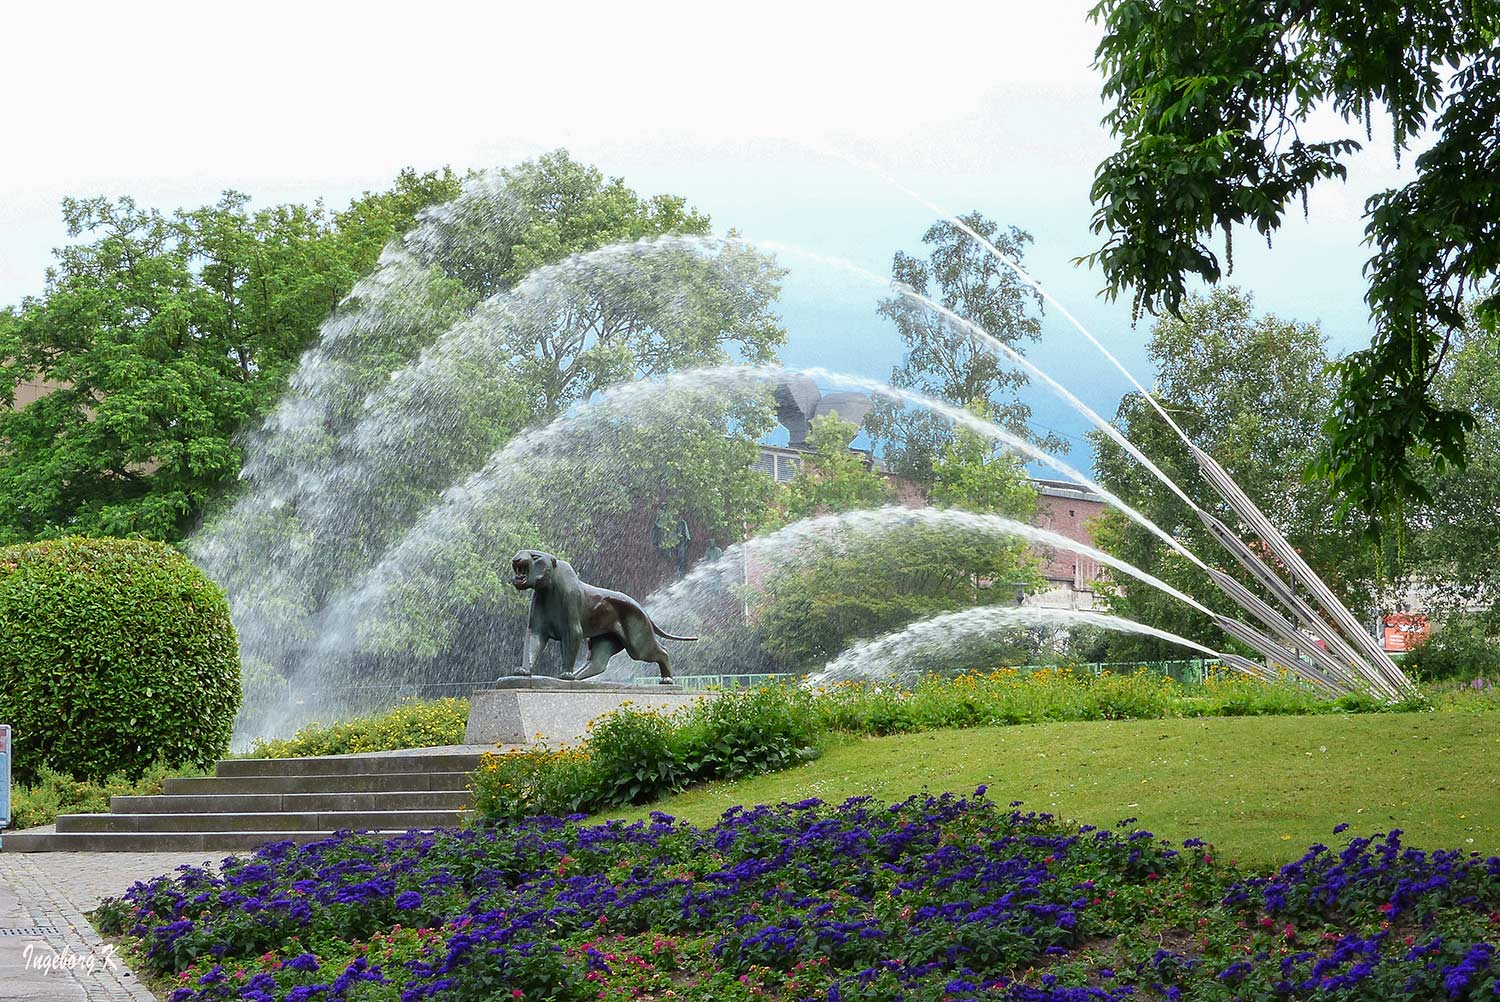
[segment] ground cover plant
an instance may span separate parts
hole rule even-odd
[[[248,753],[249,757],[274,758],[350,754],[463,744],[469,701],[460,697],[425,701],[416,699],[405,701],[385,712],[331,723],[313,723],[300,728],[292,738],[256,740]]]
[[[1390,710],[1500,708],[1500,695],[1468,686],[1445,685],[1407,703],[1392,706],[1356,693],[1331,701],[1292,679],[1269,683],[1230,673],[1212,674],[1202,682],[1179,682],[1144,670],[1124,675],[1060,668],[1023,672],[1007,669],[952,678],[925,676],[909,689],[890,684],[842,683],[822,688],[776,685],[729,691],[670,716],[629,705],[599,720],[582,743],[563,749],[529,746],[486,756],[474,776],[475,807],[490,819],[517,819],[531,815],[594,812],[631,804],[642,804],[694,784],[778,771],[812,759],[846,738],[989,726],[1074,721],[1371,713]]]
[[[891,806],[868,798],[731,809],[705,829],[660,813],[632,823],[542,817],[499,828],[413,833],[386,841],[344,833],[301,848],[282,842],[225,862],[220,873],[190,867],[133,887],[95,916],[105,933],[123,935],[140,969],[172,986],[168,1002],[404,1002],[494,999],[882,999],[947,1000],[1288,999],[1493,998],[1500,911],[1500,858],[1407,848],[1398,830],[1318,845],[1270,875],[1247,876],[1197,838],[1174,845],[1126,820],[1105,830],[993,803],[981,787],[971,796],[916,796]]]

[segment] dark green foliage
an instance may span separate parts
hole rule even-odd
[[[1110,296],[1130,291],[1136,310],[1177,312],[1185,300],[1189,275],[1216,283],[1232,266],[1230,235],[1235,226],[1250,226],[1269,242],[1289,205],[1321,181],[1346,177],[1345,160],[1362,147],[1354,137],[1313,138],[1302,133],[1313,110],[1325,105],[1369,135],[1375,109],[1390,115],[1398,155],[1429,129],[1436,139],[1416,160],[1417,177],[1404,187],[1378,193],[1366,203],[1369,301],[1377,329],[1372,346],[1341,361],[1338,396],[1314,470],[1366,518],[1371,535],[1397,526],[1404,502],[1427,497],[1419,472],[1427,457],[1461,467],[1470,417],[1439,402],[1432,389],[1451,333],[1461,325],[1463,305],[1493,301],[1500,264],[1500,232],[1493,226],[1500,200],[1500,49],[1495,46],[1500,12],[1494,3],[1273,0],[1103,0],[1092,13],[1106,31],[1097,53],[1110,126],[1122,147],[1099,166],[1093,188],[1094,230],[1108,241],[1087,259],[1103,267]],[[1225,268],[1207,244],[1217,230],[1225,233]]]
[[[0,549],[0,719],[15,726],[18,774],[24,779],[44,766],[84,779],[99,779],[116,772],[138,775],[153,764],[206,767],[226,752],[241,693],[237,644],[223,591],[181,554],[152,540],[68,538]]]
[[[1017,588],[1030,589],[1040,582],[1034,560],[1021,542],[984,532],[914,525],[883,533],[847,532],[808,542],[804,558],[766,578],[763,590],[752,596],[753,621],[767,650],[788,670],[811,671],[822,667],[855,641],[872,639],[922,619],[975,606],[1015,604]]]
[[[1430,612],[1441,621],[1469,612],[1483,620],[1489,633],[1500,634],[1500,534],[1495,531],[1494,516],[1500,509],[1500,329],[1476,317],[1455,343],[1437,389],[1445,405],[1472,412],[1478,423],[1468,438],[1465,470],[1429,468],[1426,479],[1433,499],[1412,518],[1416,526],[1405,554],[1405,567],[1419,581]]]
[[[672,738],[683,781],[691,783],[715,779],[735,779],[755,774],[779,771],[808,758],[817,742],[817,727],[811,711],[812,702],[802,690],[784,687],[764,686],[727,692],[701,705]]]
[[[1414,676],[1424,681],[1486,679],[1492,681],[1500,679],[1500,638],[1482,617],[1455,615],[1434,632],[1429,639],[1411,652],[1402,666]]]
[[[610,714],[592,726],[587,743],[594,787],[592,802],[598,806],[643,803],[681,785],[682,769],[673,752],[671,744],[672,727],[670,718],[662,713],[625,707]]]
[[[229,191],[214,205],[165,215],[124,198],[65,199],[62,210],[71,237],[85,240],[60,250],[43,296],[27,299],[0,330],[0,543],[78,533],[181,539],[204,508],[238,478],[242,461],[236,432],[271,407],[302,351],[388,241],[409,227],[419,208],[457,194],[459,180],[447,170],[429,175],[403,172],[390,192],[364,195],[343,212],[331,215],[323,206],[284,205],[252,211],[248,196]],[[45,383],[58,388],[18,412],[9,407],[22,383]]]

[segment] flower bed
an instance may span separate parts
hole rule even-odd
[[[1195,839],[1175,847],[1125,823],[1110,831],[992,805],[981,788],[973,797],[919,797],[889,807],[861,797],[836,807],[816,801],[729,811],[713,828],[699,829],[658,813],[643,822],[585,826],[580,819],[536,818],[502,830],[456,830],[379,840],[345,834],[298,849],[285,842],[227,862],[221,876],[193,868],[136,887],[98,913],[103,930],[124,933],[145,971],[176,983],[170,1002],[337,1002],[505,999],[1005,999],[1010,1000],[1304,998],[1491,998],[1497,992],[1493,959],[1500,901],[1500,859],[1405,849],[1397,833],[1351,840],[1338,853],[1320,845],[1270,877],[1245,877]]]

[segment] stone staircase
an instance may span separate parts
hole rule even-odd
[[[113,797],[109,814],[63,815],[53,825],[2,834],[0,847],[5,852],[93,851],[149,852],[242,851],[279,839],[308,843],[346,829],[392,834],[461,824],[468,816],[470,775],[487,747],[461,746],[455,749],[289,759],[229,759],[218,763],[213,777],[167,779],[162,795]]]

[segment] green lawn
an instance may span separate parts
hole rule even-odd
[[[617,816],[633,818],[655,808],[698,823],[711,821],[729,806],[819,797],[830,801],[867,793],[884,800],[899,800],[923,788],[964,792],[988,783],[991,798],[1100,825],[1135,816],[1139,826],[1176,841],[1194,835],[1214,842],[1222,853],[1250,866],[1270,866],[1293,858],[1313,842],[1333,843],[1332,826],[1347,821],[1356,833],[1402,827],[1409,845],[1500,853],[1500,712],[1192,719],[1045,724],[944,731],[850,741],[832,747],[817,761],[790,770],[736,783],[714,783]]]

